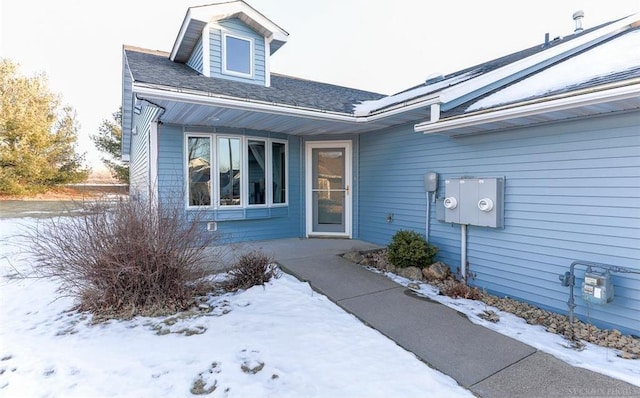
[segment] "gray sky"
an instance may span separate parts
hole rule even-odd
[[[572,34],[574,27],[572,12],[584,10],[584,28],[640,12],[640,0],[550,0],[526,1],[469,0],[447,1],[405,0],[382,1],[350,0],[248,0],[248,3],[289,33],[289,40],[271,59],[271,71],[289,75],[389,94],[420,84],[426,77],[435,73],[447,74],[543,42],[547,31],[552,38]],[[92,146],[88,137],[96,132],[102,120],[111,117],[121,104],[121,51],[124,44],[170,52],[188,7],[211,3],[207,0],[198,1],[116,0],[101,2],[74,0],[0,0],[0,56],[19,63],[23,74],[47,73],[51,90],[63,96],[63,102],[75,108],[80,125],[80,149],[87,152],[89,164],[99,165],[99,155]]]

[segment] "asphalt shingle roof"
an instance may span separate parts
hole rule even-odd
[[[193,90],[244,99],[289,105],[299,107],[311,108],[326,111],[353,114],[353,104],[367,100],[377,100],[385,95],[371,92],[307,80],[271,73],[271,87],[265,87],[261,85],[203,76],[185,64],[170,61],[168,53],[125,47],[127,61],[135,82],[139,82],[167,86],[180,89]]]

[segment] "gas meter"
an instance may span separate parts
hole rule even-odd
[[[585,273],[582,288],[583,298],[585,302],[596,304],[605,304],[613,300],[613,286],[609,270],[602,272],[598,272],[594,271],[589,267]]]

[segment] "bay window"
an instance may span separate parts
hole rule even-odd
[[[287,176],[287,141],[266,138],[235,136],[215,134],[194,134],[186,134],[186,186],[188,194],[187,207],[202,207],[216,209],[230,209],[279,206],[287,204],[288,185]]]

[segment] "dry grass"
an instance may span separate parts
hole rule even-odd
[[[462,298],[474,300],[479,300],[483,297],[482,292],[479,288],[469,286],[461,282],[454,279],[448,279],[443,282],[440,287],[440,293],[447,296],[454,298]]]

